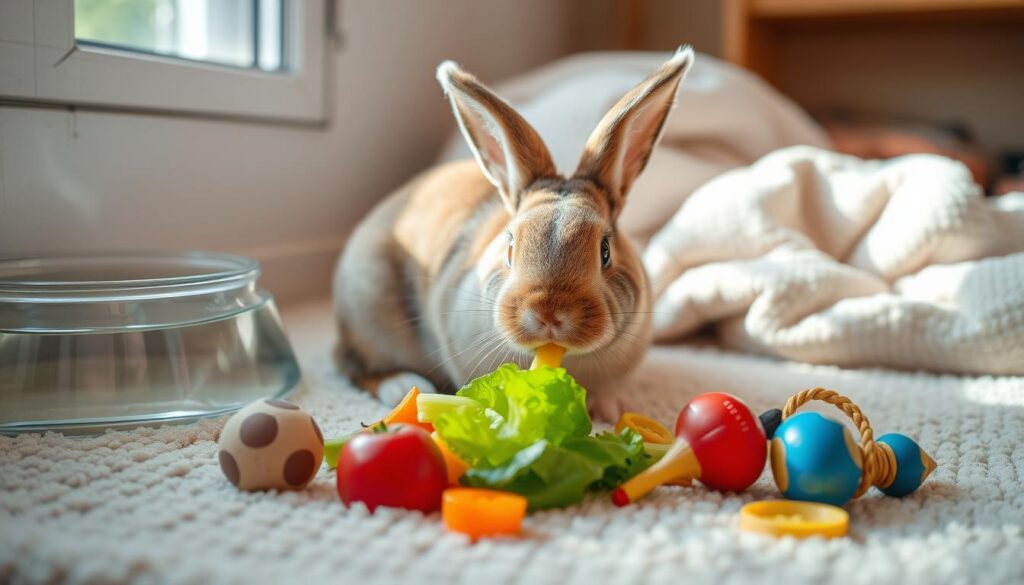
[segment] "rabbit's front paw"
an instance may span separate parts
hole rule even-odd
[[[624,412],[635,410],[634,400],[627,394],[611,390],[605,391],[589,392],[587,398],[587,404],[592,418],[611,423],[615,423]]]
[[[378,399],[387,406],[391,407],[395,406],[403,399],[413,386],[417,386],[421,393],[436,393],[436,389],[433,383],[418,374],[410,372],[401,372],[382,379],[378,387],[377,394]]]

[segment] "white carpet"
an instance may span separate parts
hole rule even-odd
[[[537,514],[527,519],[525,539],[471,543],[445,532],[438,517],[381,509],[371,516],[362,508],[345,509],[336,498],[333,474],[323,470],[309,489],[299,493],[240,493],[223,478],[216,462],[214,441],[222,422],[114,433],[87,439],[66,439],[58,435],[0,438],[0,582],[115,583],[311,582],[364,583],[407,581],[435,583],[801,583],[1024,583],[1024,378],[977,378],[809,366],[688,346],[656,349],[639,371],[634,390],[645,410],[668,422],[687,397],[701,390],[727,390],[744,398],[757,409],[781,405],[790,392],[820,384],[848,394],[863,407],[878,432],[899,431],[916,437],[938,462],[938,469],[919,492],[901,501],[872,493],[851,505],[852,535],[840,540],[777,540],[738,532],[735,513],[744,502],[777,495],[768,474],[746,494],[725,496],[700,489],[662,488],[636,506],[616,510],[604,496],[568,510]],[[312,304],[285,313],[305,370],[307,387],[293,397],[314,413],[326,436],[347,433],[385,410],[348,386],[333,370],[329,358],[332,331],[325,304]]]

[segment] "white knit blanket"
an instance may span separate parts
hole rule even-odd
[[[933,155],[909,156],[885,162],[861,160],[810,147],[792,147],[772,153],[751,166],[726,173],[697,189],[653,238],[644,252],[644,261],[655,285],[655,332],[661,342],[680,338],[712,324],[730,347],[809,362],[854,366],[883,366],[963,373],[1024,374],[1024,192],[986,201],[963,164]]]
[[[919,491],[903,500],[883,497],[876,490],[850,505],[851,536],[833,541],[776,539],[740,532],[736,526],[738,507],[751,500],[779,497],[768,472],[747,493],[726,495],[695,488],[664,487],[632,506],[616,509],[605,495],[573,508],[530,515],[523,538],[472,543],[443,529],[439,516],[382,509],[371,515],[363,507],[345,508],[336,497],[333,473],[323,469],[308,490],[295,493],[242,493],[221,476],[214,444],[223,421],[207,421],[195,425],[108,433],[99,437],[72,439],[53,434],[0,439],[0,583],[433,583],[615,584],[822,583],[881,585],[891,583],[1020,584],[1024,576],[1024,378],[978,378],[810,366],[689,345],[654,349],[624,391],[633,392],[638,408],[668,423],[681,405],[698,391],[725,390],[743,397],[755,410],[781,406],[789,393],[819,384],[846,393],[862,406],[878,432],[902,432],[915,437],[937,462],[938,468]],[[329,355],[334,333],[326,301],[284,314],[304,371],[305,387],[293,396],[315,416],[328,437],[350,432],[383,413],[384,407],[351,387],[335,372]]]

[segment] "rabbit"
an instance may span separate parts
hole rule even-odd
[[[437,74],[461,132],[476,159],[448,163],[423,172],[378,205],[354,230],[336,266],[333,283],[333,299],[339,334],[335,357],[341,371],[385,403],[396,403],[414,384],[423,392],[450,391],[510,360],[526,367],[536,347],[553,341],[567,349],[563,365],[588,392],[595,417],[613,419],[628,405],[628,395],[616,383],[640,361],[651,342],[651,289],[636,249],[615,227],[632,185],[645,166],[674,103],[679,86],[695,57],[686,45],[613,106],[587,140],[579,165],[571,176],[560,176],[541,137],[513,108],[451,60],[438,65]]]

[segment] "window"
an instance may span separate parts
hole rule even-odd
[[[121,108],[278,119],[286,121],[317,122],[324,120],[327,0],[18,0],[0,2],[0,98],[109,108]]]
[[[284,0],[74,0],[75,34],[78,44],[141,52],[237,67],[273,71],[282,70],[284,63],[283,29],[284,25]]]

